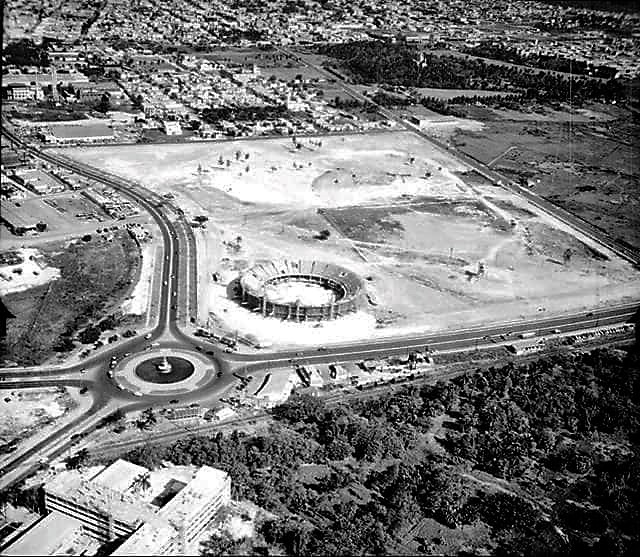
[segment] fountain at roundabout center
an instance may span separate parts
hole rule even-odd
[[[185,380],[191,376],[194,372],[194,366],[188,359],[176,356],[163,354],[165,355],[150,358],[143,361],[136,366],[134,371],[135,375],[144,381],[151,383],[162,384],[167,384],[180,382]]]
[[[161,362],[157,364],[156,363],[156,368],[159,373],[162,374],[167,374],[172,372],[172,366],[167,357],[165,356],[164,356]]]

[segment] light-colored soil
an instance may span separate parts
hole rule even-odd
[[[139,278],[130,296],[122,305],[122,310],[126,313],[136,315],[141,315],[146,314],[150,301],[152,283],[154,275],[154,268],[158,255],[159,243],[156,241],[145,245],[141,250],[141,266]]]
[[[196,230],[199,267],[199,323],[205,324],[211,311],[210,323],[282,345],[319,344],[427,331],[495,320],[519,319],[536,313],[541,306],[549,313],[587,307],[636,295],[640,285],[638,273],[619,259],[604,260],[562,225],[504,189],[483,185],[463,174],[466,167],[431,148],[429,144],[408,132],[357,136],[302,139],[303,148],[297,150],[290,139],[228,142],[202,145],[156,146],[65,150],[68,155],[139,182],[160,193],[175,193],[177,204],[190,216],[208,214],[207,230]],[[282,322],[258,316],[230,299],[228,284],[257,260],[271,258],[316,259],[342,265],[361,275],[374,302],[358,313],[320,326]],[[331,232],[327,241],[314,238],[323,228]],[[231,161],[229,169],[216,165],[219,157]],[[571,260],[564,262],[565,249],[571,248]],[[210,171],[197,173],[199,163]],[[486,270],[478,277],[481,262]]]
[[[19,256],[23,258],[23,263],[12,265],[8,265],[0,266],[0,295],[5,295],[14,292],[20,292],[36,286],[44,285],[60,276],[60,270],[54,267],[47,266],[37,249],[27,248],[15,250]],[[21,269],[22,273],[14,273],[16,269]]]
[[[42,389],[32,389],[24,391],[3,391],[0,400],[0,438],[6,442],[25,433],[38,426],[63,415],[71,401],[58,388],[46,388]]]

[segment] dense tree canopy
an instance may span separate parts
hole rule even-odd
[[[637,353],[598,349],[588,353],[547,356],[527,364],[477,370],[447,382],[399,388],[394,392],[342,405],[327,406],[321,398],[297,394],[273,411],[275,422],[268,433],[256,435],[237,433],[181,440],[167,446],[146,446],[123,457],[153,469],[166,459],[179,464],[212,465],[230,473],[234,499],[249,499],[279,517],[259,524],[259,532],[267,545],[279,548],[288,555],[377,554],[407,551],[401,544],[404,533],[420,520],[429,519],[453,529],[480,521],[490,528],[495,554],[573,553],[594,555],[601,549],[611,555],[621,548],[628,552],[638,548],[637,524],[640,520],[640,451],[637,434],[640,423],[640,373]],[[441,450],[425,443],[436,419],[445,425],[435,439]],[[223,551],[246,551],[246,546],[226,546]],[[318,468],[318,477],[306,473],[308,465]],[[486,474],[480,484],[474,474]]]
[[[522,94],[525,98],[547,101],[572,102],[576,106],[588,99],[611,101],[627,99],[629,94],[625,83],[621,80],[611,79],[601,81],[574,76],[556,74],[542,70],[520,66],[501,65],[474,58],[467,58],[457,55],[424,54],[412,46],[401,43],[394,44],[377,41],[358,41],[321,47],[322,53],[338,59],[361,83],[384,83],[399,86],[456,89],[476,89],[502,91],[508,90]]]

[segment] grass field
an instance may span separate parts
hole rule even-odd
[[[637,129],[630,118],[591,122],[560,123],[495,121],[487,122],[482,132],[458,131],[454,140],[460,150],[484,162],[490,162],[510,148],[512,149],[493,164],[493,168],[513,177],[530,179],[534,191],[634,246],[640,247],[640,199],[637,193],[640,164],[635,146],[638,140]]]
[[[89,243],[77,242],[67,246],[59,243],[45,245],[42,250],[49,264],[60,269],[60,279],[25,291],[8,294],[3,301],[16,317],[7,321],[7,359],[26,365],[32,365],[44,362],[55,353],[53,348],[58,342],[61,335],[67,331],[74,333],[82,326],[93,319],[103,317],[125,296],[136,273],[138,262],[138,247],[125,232],[117,232],[112,242],[101,240],[96,237]]]

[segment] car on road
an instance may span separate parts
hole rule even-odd
[[[232,353],[235,351],[229,347],[228,347],[224,349],[224,352],[227,353]]]
[[[87,372],[87,369],[88,368],[84,367],[79,370],[81,374],[83,374]]]
[[[152,336],[152,334],[150,333],[147,334],[143,337],[146,339],[150,339]]]
[[[593,317],[594,315],[594,313],[592,312],[590,312],[586,314],[585,317]]]
[[[301,352],[297,352],[294,354],[298,357],[304,356],[303,355],[303,353]]]
[[[166,279],[163,283],[164,285],[168,285],[168,281],[167,283]]]
[[[179,403],[179,400],[177,399],[172,399],[168,402],[171,404],[175,404]]]
[[[177,309],[175,304],[172,304],[171,307],[172,310],[176,310]]]
[[[326,351],[328,350],[326,346],[321,346],[316,350],[321,351]]]
[[[218,371],[216,374],[216,377],[220,377],[224,374],[223,373],[222,371]]]

